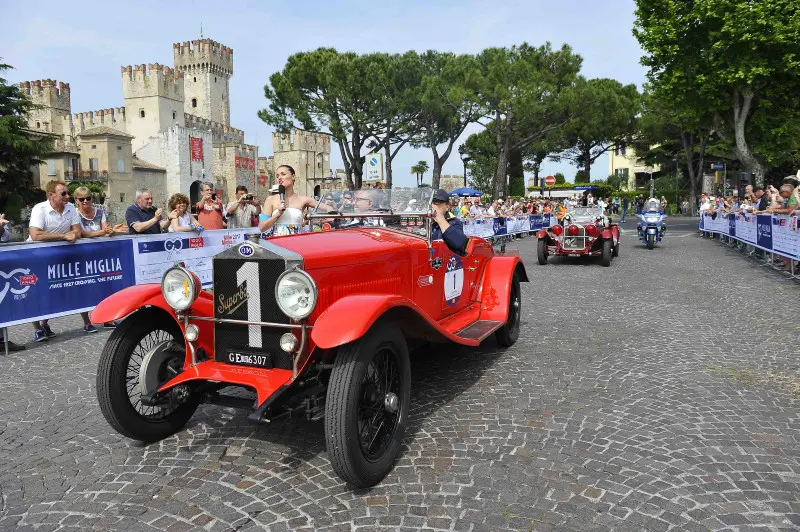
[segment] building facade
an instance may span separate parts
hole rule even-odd
[[[34,183],[41,185],[51,179],[98,182],[105,187],[107,205],[113,213],[132,202],[135,189],[145,187],[152,189],[159,205],[165,204],[159,200],[178,192],[188,194],[194,202],[199,198],[199,186],[202,181],[213,182],[225,199],[233,197],[238,184],[257,189],[258,147],[244,143],[244,132],[230,125],[230,100],[229,81],[233,74],[233,49],[210,39],[202,39],[173,44],[174,67],[153,63],[121,67],[122,106],[72,114],[70,84],[51,80],[28,81],[19,83],[21,90],[39,107],[28,115],[29,130],[37,134],[52,136],[55,149],[34,172]],[[304,168],[307,174],[316,176],[317,168]]]
[[[641,187],[649,186],[650,176],[660,173],[661,169],[660,165],[648,165],[642,160],[637,157],[635,151],[631,148],[621,144],[609,152],[609,170],[608,175],[618,175],[627,178],[627,190],[634,190]]]

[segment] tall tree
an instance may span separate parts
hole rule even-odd
[[[432,187],[438,189],[443,166],[452,153],[454,144],[469,124],[475,122],[481,113],[475,90],[475,83],[478,73],[477,64],[473,56],[448,53],[430,50],[419,56],[419,68],[421,78],[417,94],[417,104],[419,111],[417,117],[420,133],[418,140],[414,143],[416,147],[425,147],[431,149],[433,162]]]
[[[283,70],[270,76],[269,84],[263,88],[270,106],[258,112],[260,118],[280,131],[289,131],[299,123],[302,128],[315,131],[326,127],[333,136],[339,147],[347,176],[348,186],[360,188],[366,152],[370,150],[381,151],[393,137],[387,136],[377,141],[371,148],[367,146],[370,139],[374,138],[383,123],[380,114],[385,108],[379,105],[381,91],[370,74],[374,72],[374,58],[360,56],[354,53],[340,53],[330,48],[320,48],[314,51],[297,53],[289,57]]]
[[[624,85],[613,79],[602,78],[587,80],[579,78],[574,88],[576,116],[565,128],[563,134],[569,149],[560,155],[560,159],[566,159],[582,169],[585,182],[591,181],[591,165],[602,155],[610,150],[619,142],[629,141],[636,130],[636,117],[640,110],[640,96],[634,84]]]
[[[411,172],[415,174],[417,178],[417,187],[421,186],[423,183],[423,177],[425,173],[429,170],[429,166],[427,162],[422,160],[415,165],[411,167]]]
[[[766,165],[754,153],[760,140],[752,135],[747,123],[761,107],[797,107],[796,93],[800,87],[800,57],[797,44],[800,40],[800,4],[794,0],[698,0],[690,1],[668,0],[636,0],[637,6],[634,32],[646,54],[641,62],[649,68],[648,77],[656,89],[666,93],[682,95],[691,89],[699,98],[687,98],[686,101],[697,103],[701,97],[718,116],[717,131],[722,134],[728,129],[720,121],[731,125],[735,153],[745,169],[756,174],[757,182],[762,183]]]
[[[18,86],[7,83],[6,79],[0,76],[0,195],[0,202],[5,203],[8,194],[15,194],[30,186],[32,175],[31,168],[40,163],[43,155],[52,150],[53,138],[28,130],[27,115],[36,105],[22,93]],[[8,64],[0,64],[0,73],[13,68]]]
[[[560,100],[563,91],[573,85],[583,60],[566,45],[559,50],[554,51],[549,43],[537,48],[524,44],[510,48],[487,48],[477,58],[481,73],[479,83],[478,98],[484,110],[484,119],[494,121],[495,141],[498,161],[492,195],[495,200],[502,194],[505,187],[508,160],[511,152],[523,149],[552,130],[561,128],[570,120],[570,109],[564,100]]]

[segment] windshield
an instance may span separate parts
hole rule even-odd
[[[352,191],[328,192],[322,195],[316,209],[312,214],[313,231],[322,231],[360,227],[384,227],[426,237],[427,233],[427,215],[430,211],[433,190],[427,186],[422,188],[360,189]],[[327,218],[326,214],[333,215]]]
[[[571,210],[569,214],[572,219],[576,221],[590,220],[592,221],[598,218],[603,216],[602,208],[598,206],[592,206],[588,207],[577,207]]]
[[[656,200],[649,200],[645,207],[645,212],[653,214],[657,214],[661,211],[660,202]]]
[[[343,214],[355,214],[361,216],[367,216],[371,213],[394,213],[425,214],[429,212],[433,193],[432,189],[428,187],[421,188],[404,188],[378,189],[364,188],[351,191],[350,190],[327,192],[322,195],[314,214],[337,212]]]

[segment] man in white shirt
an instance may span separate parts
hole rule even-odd
[[[66,185],[60,181],[52,180],[45,185],[48,200],[35,205],[31,211],[28,242],[44,242],[65,241],[73,243],[80,237],[81,231],[79,216],[73,204],[69,202],[69,193]],[[35,332],[33,341],[40,342],[55,336],[48,324],[48,320],[33,322]]]

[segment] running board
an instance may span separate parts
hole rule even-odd
[[[467,326],[455,333],[456,336],[466,339],[481,341],[487,337],[503,325],[503,322],[490,320],[478,320]]]

